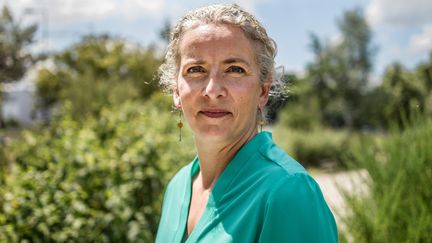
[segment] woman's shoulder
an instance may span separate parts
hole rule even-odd
[[[278,180],[274,182],[266,195],[264,207],[264,224],[259,241],[266,242],[337,242],[337,228],[335,220],[330,209],[325,201],[319,186],[313,178],[306,172],[297,171],[292,173],[286,173],[278,177]]]
[[[322,197],[322,193],[316,181],[311,177],[303,166],[289,155],[283,150],[273,143],[268,146],[260,149],[260,153],[267,166],[265,166],[264,174],[268,175],[267,178],[271,184],[271,190],[270,196],[275,197],[284,197],[290,201],[289,197],[294,196],[298,199],[301,197],[308,197],[311,195],[317,195],[318,197]]]
[[[269,192],[268,197],[268,202],[277,202],[295,204],[304,205],[309,203],[318,202],[325,202],[320,188],[317,182],[306,172],[297,173],[288,173],[283,176],[280,176],[277,181],[274,182],[272,187]]]
[[[268,169],[276,171],[279,171],[280,176],[284,177],[286,176],[303,175],[307,175],[307,172],[303,166],[297,161],[289,155],[282,149],[275,144],[271,143],[266,146],[261,147],[259,150],[262,159],[266,161],[268,165]]]
[[[264,149],[261,153],[272,166],[274,170],[272,174],[271,185],[266,195],[265,206],[264,212],[267,224],[266,227],[271,228],[269,236],[274,236],[281,232],[285,232],[287,237],[295,242],[337,242],[337,227],[333,215],[324,198],[319,185],[307,172],[300,164],[281,149],[274,144],[268,148]],[[278,233],[274,233],[275,229]],[[298,240],[294,240],[297,236]],[[275,240],[280,242],[283,240]],[[267,240],[262,241],[267,243]]]

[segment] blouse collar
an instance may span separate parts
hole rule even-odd
[[[253,138],[243,145],[226,167],[216,182],[212,191],[209,198],[209,203],[215,203],[219,202],[227,190],[233,180],[238,173],[244,165],[244,163],[247,163],[251,157],[255,154],[264,146],[270,143],[273,143],[272,138],[272,134],[269,132],[261,132],[256,134]],[[198,173],[200,168],[198,156],[193,161],[191,172],[191,179]]]

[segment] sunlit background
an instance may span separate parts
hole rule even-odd
[[[129,0],[0,0],[0,133],[0,242],[154,242],[164,188],[176,171],[190,161],[195,154],[192,135],[187,127],[179,131],[177,125],[179,114],[173,111],[171,99],[158,85],[157,68],[161,63],[167,42],[166,34],[176,21],[190,9],[207,5],[217,1]],[[357,0],[305,1],[245,0],[235,2],[252,13],[262,22],[278,45],[277,63],[278,73],[288,84],[282,97],[272,97],[268,109],[268,122],[265,130],[272,131],[277,144],[305,166],[318,182],[337,219],[341,242],[432,242],[432,119],[432,0]]]

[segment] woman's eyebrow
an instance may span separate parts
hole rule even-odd
[[[223,65],[224,64],[242,63],[248,66],[250,66],[250,63],[242,58],[235,57],[233,58],[229,58],[223,61]],[[184,65],[192,65],[190,64],[198,65],[202,65],[207,63],[204,60],[200,59],[189,58],[184,61]]]
[[[248,66],[250,66],[250,63],[247,61],[241,58],[237,58],[237,57],[235,58],[230,58],[223,61],[224,64],[240,63],[243,63],[247,65]]]
[[[189,58],[191,59],[187,59],[184,63],[186,65],[194,64],[199,65],[205,64],[205,61],[204,60]]]

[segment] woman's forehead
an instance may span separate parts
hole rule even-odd
[[[200,25],[195,28],[188,30],[184,35],[180,44],[180,56],[189,55],[200,55],[200,52],[205,51],[214,51],[216,54],[225,51],[244,53],[242,52],[253,52],[253,47],[252,42],[246,36],[241,28],[232,25],[222,24],[206,24],[204,25]]]

